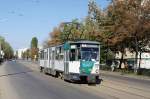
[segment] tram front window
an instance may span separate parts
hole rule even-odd
[[[82,58],[82,60],[85,61],[94,61],[99,60],[99,49],[97,48],[82,48],[81,52],[82,56],[81,54]]]

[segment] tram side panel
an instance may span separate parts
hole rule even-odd
[[[40,51],[40,68],[42,72],[43,70],[46,74],[47,71],[47,68],[49,68],[49,53],[48,49],[42,49],[44,50]]]
[[[74,80],[79,81],[80,79],[80,62],[78,61],[70,61],[68,62],[69,66],[68,64],[68,71],[69,69],[68,73],[69,71],[69,77],[68,75],[69,78],[67,79],[72,80]]]
[[[69,64],[69,73],[73,73],[78,74],[80,73],[79,68],[80,70],[80,61],[70,61]]]
[[[44,59],[40,59],[40,67],[44,67]]]
[[[51,61],[52,55],[52,49],[50,47],[48,50],[49,54],[48,52],[48,68],[51,69],[52,68],[51,63],[52,65],[52,59]]]
[[[44,50],[40,51],[40,61],[39,64],[40,62],[40,67],[44,67]]]
[[[48,58],[49,54],[48,56],[49,52],[48,49],[45,49],[44,53],[45,51],[44,55],[45,53],[44,57],[45,56],[44,66],[47,68],[49,68],[49,61],[48,63],[49,56]]]
[[[55,70],[59,72],[63,72],[64,70],[64,61],[62,60],[56,60],[55,63]]]
[[[55,57],[54,70],[58,73],[63,73],[64,71],[64,52],[62,46],[58,46],[60,47],[56,47],[55,50]]]

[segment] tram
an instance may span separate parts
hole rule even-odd
[[[56,77],[61,77],[65,79],[63,80],[74,81],[85,81],[89,83],[97,83],[97,82],[99,79],[99,73],[100,67],[99,63],[100,57],[100,46],[99,42],[94,41],[90,41],[82,40],[80,41],[69,41],[63,44],[55,46],[52,46],[48,48],[43,49],[39,51],[39,55],[40,59],[39,60],[40,68],[41,72],[47,73],[52,75]]]

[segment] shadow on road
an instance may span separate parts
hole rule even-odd
[[[29,73],[30,72],[34,72],[31,70],[29,71],[22,72],[12,73],[8,74],[0,75],[0,77],[6,77],[14,75],[23,74]]]
[[[100,85],[102,83],[103,79],[98,79],[96,83],[89,83],[86,81],[73,81],[63,80],[69,83],[76,84],[88,84],[89,86],[93,86]]]

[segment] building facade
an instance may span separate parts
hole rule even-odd
[[[137,63],[136,62],[135,57],[136,59],[136,53],[135,52],[131,52],[127,49],[126,48],[126,52],[123,56],[124,61],[127,62],[127,63],[130,67],[131,65],[133,69],[134,67],[135,66],[133,65],[138,64],[136,65],[139,66],[140,63],[140,67],[141,68],[143,68],[150,69],[150,51],[142,52],[141,55],[141,60],[140,57],[140,53],[138,53],[138,56]],[[122,53],[120,52],[116,54],[115,59],[119,61],[117,62],[121,62],[119,60],[121,59]],[[139,67],[136,67],[138,68],[139,68]]]
[[[21,48],[23,49],[18,49],[17,51],[17,55],[18,59],[23,59],[22,54],[29,48]]]

